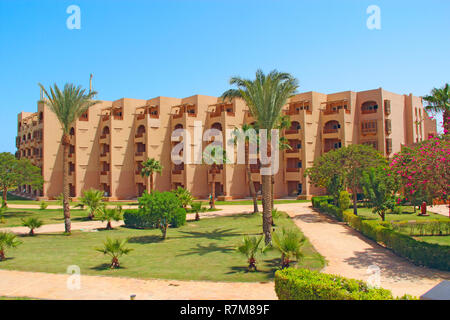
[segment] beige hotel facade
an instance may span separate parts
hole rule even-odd
[[[80,196],[83,190],[94,188],[103,190],[109,200],[122,200],[135,199],[148,187],[148,181],[140,176],[141,163],[150,157],[160,161],[164,168],[161,175],[155,174],[155,188],[161,191],[170,190],[179,186],[188,188],[196,198],[207,198],[211,191],[211,184],[215,183],[218,199],[244,198],[249,196],[249,185],[244,164],[224,164],[213,180],[208,164],[173,164],[171,160],[171,149],[177,142],[170,141],[173,130],[180,128],[186,129],[193,137],[194,121],[201,121],[204,129],[215,128],[223,131],[254,122],[244,102],[238,99],[226,104],[216,97],[200,95],[184,98],[158,97],[146,100],[124,98],[114,101],[102,101],[77,120],[70,132],[69,173],[70,195],[75,198]],[[304,176],[304,170],[312,165],[315,159],[330,150],[353,144],[365,144],[373,146],[387,158],[399,151],[402,145],[408,145],[436,135],[436,121],[429,118],[423,106],[421,97],[391,93],[381,88],[358,92],[349,91],[327,94],[312,92],[299,93],[290,99],[283,112],[290,117],[292,126],[283,132],[293,149],[281,151],[279,155],[280,166],[274,180],[274,191],[277,198],[295,196],[301,198],[309,198],[324,191],[311,186]],[[61,129],[56,117],[42,102],[38,102],[37,112],[22,112],[18,114],[18,133],[16,139],[16,157],[29,159],[42,169],[44,185],[42,190],[34,190],[29,186],[21,186],[18,191],[26,196],[41,199],[53,199],[62,193],[62,162]],[[261,180],[258,164],[253,164],[250,169],[256,190],[260,192]]]

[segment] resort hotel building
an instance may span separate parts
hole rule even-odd
[[[80,196],[85,189],[94,188],[102,190],[110,200],[136,199],[148,188],[148,180],[140,175],[143,161],[151,157],[161,162],[163,169],[161,174],[155,174],[155,190],[165,191],[181,186],[190,190],[194,197],[207,198],[211,191],[211,184],[215,182],[215,189],[219,199],[249,198],[249,183],[244,164],[223,164],[212,174],[210,165],[190,163],[174,164],[170,156],[175,143],[170,137],[175,129],[185,129],[194,136],[194,121],[201,121],[204,130],[214,128],[221,130],[240,128],[244,123],[251,124],[255,121],[242,99],[224,103],[219,97],[195,95],[185,98],[158,97],[146,100],[124,98],[114,101],[102,101],[92,107],[76,121],[70,131],[69,172],[70,196],[75,198]],[[279,152],[279,169],[274,178],[274,193],[277,198],[294,196],[306,199],[323,192],[308,183],[303,171],[313,165],[314,160],[328,151],[352,144],[365,144],[371,146],[388,158],[400,150],[402,145],[409,145],[436,135],[436,121],[429,118],[423,106],[421,97],[391,93],[380,88],[372,90],[357,92],[349,91],[327,94],[315,92],[305,92],[290,98],[283,111],[291,119],[291,127],[281,132],[288,140],[291,148]],[[17,150],[16,157],[30,159],[33,164],[41,168],[44,181],[43,190],[35,190],[25,184],[17,190],[22,195],[39,199],[54,199],[62,193],[62,165],[63,149],[61,143],[62,133],[59,122],[47,106],[42,101],[37,103],[37,112],[21,112],[18,116]],[[252,180],[258,193],[261,188],[260,162],[250,165]]]

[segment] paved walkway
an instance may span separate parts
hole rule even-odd
[[[449,217],[449,206],[447,205],[435,205],[433,206],[429,206],[427,207],[427,211],[439,214],[444,216]]]
[[[358,232],[341,223],[336,222],[312,210],[309,203],[296,203],[275,205],[279,210],[286,211],[297,225],[309,239],[313,246],[327,259],[327,265],[323,272],[337,274],[347,277],[365,280],[369,279],[368,267],[375,265],[380,268],[380,276],[381,286],[391,290],[396,295],[402,295],[406,293],[419,296],[444,279],[450,279],[450,273],[433,270],[416,266],[394,254],[389,250],[361,236]],[[128,299],[130,294],[136,294],[138,299],[276,299],[272,283],[233,283],[190,281],[153,280],[144,280],[112,277],[82,276],[81,290],[71,291],[66,288],[67,275],[24,272],[0,270],[0,295],[58,299]],[[204,213],[205,217],[237,213],[251,210],[251,206],[239,205],[221,206],[224,210],[210,213]],[[87,224],[82,226],[87,229]]]

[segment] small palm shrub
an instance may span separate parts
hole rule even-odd
[[[49,205],[45,202],[43,201],[41,202],[40,203],[40,210],[45,210],[48,206]]]
[[[111,230],[113,229],[111,223],[111,221],[120,221],[122,218],[122,207],[120,206],[116,206],[115,208],[109,209],[105,206],[103,206],[98,209],[99,215],[98,219],[99,218],[102,222],[106,221],[107,223],[106,230]]]
[[[283,228],[281,232],[277,232],[273,234],[273,242],[274,248],[281,252],[281,268],[283,269],[289,267],[292,259],[294,258],[298,261],[303,255],[301,249],[305,242],[305,238],[297,231],[293,229],[287,229]]]
[[[194,199],[189,190],[185,189],[181,187],[178,187],[178,188],[172,191],[174,193],[181,203],[184,209],[185,208],[192,203]]]
[[[268,247],[266,246],[260,248],[261,243],[264,236],[257,237],[255,236],[251,237],[247,235],[245,235],[242,242],[237,248],[237,251],[244,255],[248,258],[248,264],[249,262],[248,269],[250,271],[257,271],[256,262],[256,255],[260,253],[263,254]]]
[[[195,221],[199,221],[200,219],[199,212],[204,212],[206,210],[203,206],[203,203],[201,202],[192,202],[191,205],[191,209],[196,213],[195,217]]]
[[[80,202],[78,206],[83,207],[81,208],[87,207],[87,208],[89,212],[88,218],[89,220],[93,220],[96,212],[102,207],[103,203],[102,204],[103,198],[103,193],[102,191],[91,188],[92,189],[85,190],[83,193],[82,197],[80,198]]]
[[[16,247],[22,243],[20,240],[18,240],[16,235],[11,233],[5,232],[0,232],[0,261],[2,261],[6,259],[5,253],[7,248],[12,248]]]
[[[34,236],[35,235],[34,230],[39,228],[43,225],[43,221],[35,217],[30,217],[26,219],[22,219],[22,225],[29,228],[30,230],[29,234],[30,236]]]
[[[103,248],[97,248],[96,250],[106,255],[109,255],[112,259],[110,267],[112,269],[119,268],[120,266],[119,259],[121,256],[129,254],[133,249],[125,247],[128,242],[128,239],[113,239],[107,238],[103,245]]]

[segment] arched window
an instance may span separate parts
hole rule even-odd
[[[334,120],[333,120],[326,122],[324,128],[324,133],[330,133],[337,132],[340,127],[341,127],[338,121]]]
[[[374,101],[368,101],[364,103],[363,103],[361,107],[361,111],[363,114],[376,113],[378,109],[378,104]]]
[[[105,126],[102,131],[102,134],[105,135],[109,134],[110,132],[110,130],[108,126]]]
[[[137,133],[138,135],[142,135],[144,134],[146,130],[144,125],[140,125],[137,129]]]
[[[75,132],[74,127],[71,127],[69,134],[72,136],[76,135],[75,134]]]

